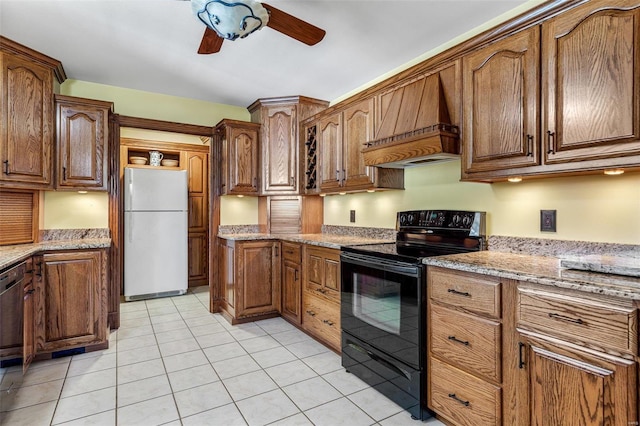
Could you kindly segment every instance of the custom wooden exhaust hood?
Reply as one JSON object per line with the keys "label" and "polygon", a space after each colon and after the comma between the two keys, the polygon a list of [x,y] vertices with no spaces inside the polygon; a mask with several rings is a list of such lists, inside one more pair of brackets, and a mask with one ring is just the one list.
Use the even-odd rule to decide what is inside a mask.
{"label": "custom wooden exhaust hood", "polygon": [[366,143],[362,151],[365,165],[392,168],[402,168],[457,158],[460,153],[458,127],[450,124],[450,119],[440,80],[439,74],[435,74],[419,79],[397,89],[381,98],[383,113],[381,123],[376,132],[375,139]]}

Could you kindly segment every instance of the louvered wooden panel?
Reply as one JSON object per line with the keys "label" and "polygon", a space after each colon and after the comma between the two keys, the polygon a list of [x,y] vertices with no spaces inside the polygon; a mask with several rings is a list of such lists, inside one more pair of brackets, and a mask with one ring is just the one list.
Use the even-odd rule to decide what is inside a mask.
{"label": "louvered wooden panel", "polygon": [[0,245],[5,245],[34,242],[37,225],[37,215],[38,211],[37,198],[37,193],[33,191],[0,191]]}
{"label": "louvered wooden panel", "polygon": [[270,201],[270,232],[274,234],[292,234],[300,233],[301,228],[300,209],[300,201],[299,197],[292,197],[280,199],[272,198]]}

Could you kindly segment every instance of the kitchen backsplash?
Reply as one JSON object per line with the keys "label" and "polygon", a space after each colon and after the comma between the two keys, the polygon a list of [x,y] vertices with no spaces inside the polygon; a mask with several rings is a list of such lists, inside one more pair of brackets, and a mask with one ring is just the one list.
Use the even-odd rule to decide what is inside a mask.
{"label": "kitchen backsplash", "polygon": [[110,238],[110,233],[108,228],[92,228],[88,229],[46,229],[40,231],[40,241],[74,240],[75,239],[87,239]]}
{"label": "kitchen backsplash", "polygon": [[640,258],[640,245],[605,243],[581,241],[561,240],[515,237],[493,235],[488,237],[488,250],[515,253],[557,257],[566,256],[572,256],[593,255],[593,254],[614,256]]}
{"label": "kitchen backsplash", "polygon": [[324,234],[369,238],[384,239],[395,240],[396,236],[396,230],[387,228],[361,227],[330,225],[322,225],[321,232]]}
{"label": "kitchen backsplash", "polygon": [[259,225],[220,225],[218,232],[220,234],[243,234],[260,233]]}

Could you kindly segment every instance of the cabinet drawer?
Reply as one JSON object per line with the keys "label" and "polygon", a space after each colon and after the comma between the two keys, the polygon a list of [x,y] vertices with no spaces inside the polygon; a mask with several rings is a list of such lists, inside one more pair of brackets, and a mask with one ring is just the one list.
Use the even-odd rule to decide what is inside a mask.
{"label": "cabinet drawer", "polygon": [[441,362],[435,358],[431,358],[429,364],[430,385],[429,390],[429,407],[448,420],[456,424],[473,426],[482,425],[499,425],[501,421],[500,415],[501,411],[501,392],[500,388],[483,381],[469,374]]}
{"label": "cabinet drawer", "polygon": [[282,241],[282,255],[285,260],[289,260],[296,263],[301,263],[301,245],[294,243],[286,242]]}
{"label": "cabinet drawer", "polygon": [[429,306],[430,330],[430,349],[433,354],[453,365],[475,374],[480,375],[496,382],[501,382],[501,325],[497,322],[445,308],[431,302]]}
{"label": "cabinet drawer", "polygon": [[629,353],[637,354],[637,321],[635,309],[631,306],[619,306],[589,299],[525,288],[519,288],[518,293],[519,304],[518,315],[519,325],[529,326],[545,334],[566,338],[588,346],[605,347]]}
{"label": "cabinet drawer", "polygon": [[472,312],[478,313],[495,318],[501,318],[501,285],[498,279],[481,275],[456,271],[452,271],[436,268],[429,268],[427,273],[428,281],[428,291],[432,300],[456,306]]}
{"label": "cabinet drawer", "polygon": [[340,308],[339,304],[329,302],[322,298],[316,297],[305,293],[303,304],[303,328],[318,338],[337,350],[339,350],[341,343]]}

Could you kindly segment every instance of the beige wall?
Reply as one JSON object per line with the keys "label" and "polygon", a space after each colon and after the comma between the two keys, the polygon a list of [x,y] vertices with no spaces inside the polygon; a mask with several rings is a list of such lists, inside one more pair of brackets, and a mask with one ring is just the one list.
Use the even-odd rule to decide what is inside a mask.
{"label": "beige wall", "polygon": [[[224,118],[228,118],[249,121],[251,116],[245,108],[134,90],[75,80],[68,80],[60,86],[60,94],[114,102],[114,109],[116,113],[123,115],[207,126],[213,126]],[[44,195],[41,210],[41,229],[108,228],[108,196],[106,192],[81,194],[75,192],[47,191]],[[198,136],[181,135],[164,132],[155,132],[136,129],[122,129],[121,136],[127,137],[199,144],[203,143]]]}
{"label": "beige wall", "polygon": [[[356,210],[356,226],[395,228],[395,212],[414,209],[461,209],[487,212],[487,230],[489,234],[496,235],[636,244],[640,242],[640,173],[628,173],[618,176],[599,175],[530,180],[517,183],[460,183],[460,161],[453,161],[431,165],[405,169],[405,190],[370,193],[326,196],[324,203],[324,223],[331,225],[355,225],[349,223],[349,210]],[[551,233],[539,231],[540,209],[557,211],[557,233]]]}

